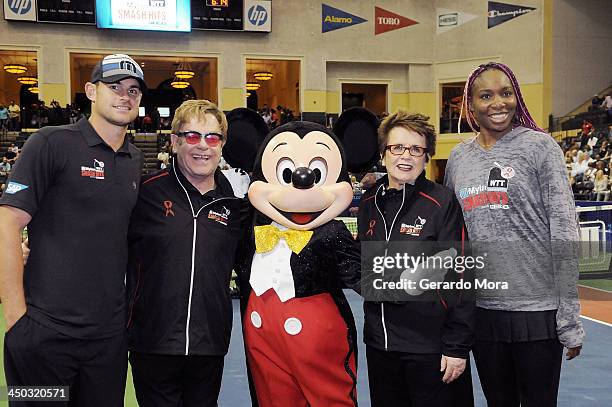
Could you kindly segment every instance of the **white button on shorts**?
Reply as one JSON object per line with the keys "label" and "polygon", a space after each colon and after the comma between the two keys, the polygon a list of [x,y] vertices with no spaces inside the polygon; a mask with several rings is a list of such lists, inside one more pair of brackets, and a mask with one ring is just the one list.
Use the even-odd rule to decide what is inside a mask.
{"label": "white button on shorts", "polygon": [[261,328],[262,324],[262,320],[260,315],[255,311],[253,311],[250,316],[251,320],[252,323],[255,328]]}
{"label": "white button on shorts", "polygon": [[296,318],[292,317],[286,320],[284,326],[285,331],[290,335],[296,335],[300,333],[302,329],[302,324],[300,320]]}

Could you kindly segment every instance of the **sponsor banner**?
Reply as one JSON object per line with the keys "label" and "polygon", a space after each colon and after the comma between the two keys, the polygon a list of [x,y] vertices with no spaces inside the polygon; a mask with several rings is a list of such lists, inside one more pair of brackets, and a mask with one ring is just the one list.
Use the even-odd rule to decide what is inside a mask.
{"label": "sponsor banner", "polygon": [[96,24],[95,7],[95,0],[63,0],[59,2],[56,0],[37,0],[37,16],[39,22],[58,22],[65,23],[88,24]]}
{"label": "sponsor banner", "polygon": [[271,13],[272,9],[270,0],[245,0],[244,5],[244,31],[271,32],[271,23],[272,17]]}
{"label": "sponsor banner", "polygon": [[414,20],[408,18],[392,12],[379,7],[375,7],[375,35],[381,34],[387,32],[402,28],[413,25],[418,24],[418,22]]}
{"label": "sponsor banner", "polygon": [[[191,23],[192,29],[201,30],[219,30],[242,31],[244,28],[245,4],[245,0],[200,0],[196,1],[191,1]],[[254,2],[258,4],[263,2]]]}
{"label": "sponsor banner", "polygon": [[471,14],[442,8],[437,8],[437,34],[443,33],[449,31],[474,19],[478,17],[478,15]]}
{"label": "sponsor banner", "polygon": [[36,0],[4,0],[4,18],[7,20],[33,21],[37,21],[36,14]]}
{"label": "sponsor banner", "polygon": [[330,6],[322,3],[322,33],[331,31],[366,22],[367,20],[339,9]]}
{"label": "sponsor banner", "polygon": [[488,27],[489,29],[532,11],[536,9],[536,8],[489,1],[488,4]]}

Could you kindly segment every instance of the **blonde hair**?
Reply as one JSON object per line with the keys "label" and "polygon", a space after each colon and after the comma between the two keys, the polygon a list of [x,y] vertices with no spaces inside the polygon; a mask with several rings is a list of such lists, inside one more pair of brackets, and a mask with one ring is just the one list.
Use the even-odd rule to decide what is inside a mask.
{"label": "blonde hair", "polygon": [[226,136],[228,127],[227,120],[224,113],[213,103],[207,100],[202,99],[198,100],[187,100],[180,105],[175,112],[171,127],[172,133],[177,134],[183,125],[195,119],[201,121],[205,121],[205,114],[211,114],[216,118],[220,125],[221,133]]}

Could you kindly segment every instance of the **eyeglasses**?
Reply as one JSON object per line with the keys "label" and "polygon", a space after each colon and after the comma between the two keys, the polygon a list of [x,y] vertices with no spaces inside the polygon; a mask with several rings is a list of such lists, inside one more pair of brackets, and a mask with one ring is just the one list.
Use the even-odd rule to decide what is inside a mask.
{"label": "eyeglasses", "polygon": [[191,145],[196,145],[200,143],[203,137],[206,143],[210,147],[216,147],[224,140],[224,136],[221,133],[211,132],[203,134],[197,131],[187,131],[185,132],[177,132],[176,136],[180,137],[184,137],[187,143]]}
{"label": "eyeglasses", "polygon": [[390,151],[391,154],[396,155],[402,155],[407,149],[411,156],[416,157],[420,157],[424,155],[428,150],[427,148],[415,145],[409,146],[405,146],[401,144],[394,144],[386,146],[386,150]]}

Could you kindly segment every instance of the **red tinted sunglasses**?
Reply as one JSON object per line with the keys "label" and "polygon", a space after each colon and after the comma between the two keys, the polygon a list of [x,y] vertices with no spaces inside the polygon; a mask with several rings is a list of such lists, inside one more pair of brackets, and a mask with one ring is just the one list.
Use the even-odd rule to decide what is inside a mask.
{"label": "red tinted sunglasses", "polygon": [[185,132],[177,132],[176,136],[180,137],[184,137],[187,143],[191,145],[196,145],[200,143],[203,137],[208,146],[212,147],[216,147],[222,142],[224,138],[222,134],[214,132],[211,132],[203,134],[197,131],[187,131]]}

